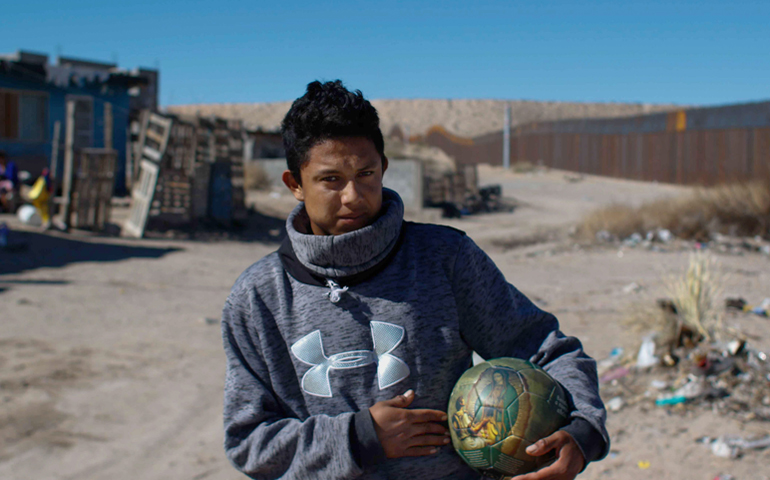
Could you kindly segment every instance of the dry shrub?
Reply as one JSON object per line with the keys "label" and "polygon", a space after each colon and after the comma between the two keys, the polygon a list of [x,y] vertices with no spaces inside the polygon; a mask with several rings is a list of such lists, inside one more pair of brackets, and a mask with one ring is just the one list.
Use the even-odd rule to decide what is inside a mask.
{"label": "dry shrub", "polygon": [[606,231],[621,238],[624,238],[643,229],[643,223],[633,207],[618,204],[614,204],[594,211],[584,217],[578,228],[578,234],[582,237],[589,239],[595,238],[596,234],[601,231]]}
{"label": "dry shrub", "polygon": [[627,309],[622,323],[636,335],[640,337],[651,332],[656,332],[656,342],[660,345],[670,345],[675,342],[678,330],[676,317],[664,310],[654,303],[640,301],[633,304]]}
{"label": "dry shrub", "polygon": [[269,188],[271,180],[263,167],[256,163],[248,163],[244,165],[244,188],[247,190],[263,190]]}
{"label": "dry shrub", "polygon": [[691,335],[693,341],[703,340],[710,341],[723,337],[725,333],[722,322],[722,312],[719,301],[722,295],[725,278],[721,273],[718,263],[712,255],[696,252],[690,256],[689,263],[685,271],[678,275],[670,275],[663,279],[665,290],[670,298],[659,300],[657,305],[649,302],[635,303],[628,308],[622,323],[638,335],[654,332],[656,336],[656,343],[660,346],[670,349],[684,343],[684,336]]}
{"label": "dry shrub", "polygon": [[724,278],[720,272],[716,259],[710,253],[696,252],[690,255],[689,265],[683,275],[672,276],[665,279],[665,287],[676,309],[679,322],[689,330],[699,333],[706,341],[710,341],[721,336],[722,328],[722,310],[719,305],[718,299],[722,294]]}
{"label": "dry shrub", "polygon": [[536,165],[529,161],[521,160],[522,161],[517,161],[510,166],[511,170],[516,173],[528,173],[533,172],[537,169]]}
{"label": "dry shrub", "polygon": [[770,239],[770,180],[731,184],[708,188],[701,188],[689,195],[677,198],[659,200],[645,204],[637,208],[617,204],[602,208],[587,215],[580,223],[577,230],[579,236],[585,239],[594,239],[599,231],[603,230],[620,238],[624,238],[634,233],[645,235],[650,230],[669,229],[676,237],[701,241],[707,241],[716,233],[738,236],[762,236]]}

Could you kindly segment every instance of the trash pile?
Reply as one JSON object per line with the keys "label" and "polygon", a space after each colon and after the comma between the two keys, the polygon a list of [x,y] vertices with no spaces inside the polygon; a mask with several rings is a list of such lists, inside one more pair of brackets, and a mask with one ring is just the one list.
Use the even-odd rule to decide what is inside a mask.
{"label": "trash pile", "polygon": [[746,451],[753,450],[760,450],[770,447],[770,435],[751,440],[746,439],[735,435],[724,435],[716,438],[707,437],[703,437],[697,440],[700,443],[707,445],[711,450],[712,454],[718,457],[735,459],[743,455]]}
{"label": "trash pile", "polygon": [[477,193],[467,192],[453,201],[426,201],[426,207],[442,208],[442,217],[447,218],[455,218],[482,213],[505,212],[509,213],[514,211],[517,206],[517,202],[512,199],[503,197],[502,192],[502,187],[499,185],[491,185],[478,188]]}
{"label": "trash pile", "polygon": [[648,250],[660,252],[680,250],[708,250],[735,255],[742,255],[748,252],[759,253],[770,257],[770,242],[760,236],[750,237],[736,237],[724,235],[717,233],[712,234],[709,241],[691,241],[678,238],[668,229],[660,229],[653,231],[648,231],[645,235],[634,233],[625,238],[620,238],[606,230],[602,230],[596,233],[595,238],[598,243],[609,244],[617,244],[621,247],[630,248],[643,248]]}
{"label": "trash pile", "polygon": [[[602,392],[608,411],[618,411],[629,405],[640,405],[643,409],[666,408],[670,411],[685,414],[696,409],[709,409],[716,413],[743,421],[770,421],[770,355],[752,347],[738,331],[724,332],[720,340],[707,340],[699,333],[680,323],[678,332],[673,341],[656,343],[659,335],[652,333],[643,338],[640,348],[635,355],[628,355],[618,347],[605,359],[598,362],[599,375]],[[770,316],[770,299],[766,299],[758,306],[752,307],[742,299],[727,299],[726,308],[766,317]],[[671,301],[658,300],[659,306],[671,313]]]}

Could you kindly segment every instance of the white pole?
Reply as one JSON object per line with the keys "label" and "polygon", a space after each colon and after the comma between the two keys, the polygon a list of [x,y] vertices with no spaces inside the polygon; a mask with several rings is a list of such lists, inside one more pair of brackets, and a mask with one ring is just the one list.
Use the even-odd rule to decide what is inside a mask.
{"label": "white pole", "polygon": [[511,120],[511,116],[510,105],[506,103],[504,119],[503,140],[503,166],[506,170],[510,168],[510,138]]}

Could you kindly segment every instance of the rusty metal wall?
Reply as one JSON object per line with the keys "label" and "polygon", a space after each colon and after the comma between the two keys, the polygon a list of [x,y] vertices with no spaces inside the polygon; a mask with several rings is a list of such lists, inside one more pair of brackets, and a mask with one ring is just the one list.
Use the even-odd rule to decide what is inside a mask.
{"label": "rusty metal wall", "polygon": [[[770,179],[770,102],[684,110],[626,118],[545,122],[515,127],[511,133],[511,163],[525,162],[584,173],[639,180],[684,184],[711,184],[762,177]],[[502,131],[461,141],[434,129],[424,139],[426,143],[443,149],[461,165],[489,164],[502,165]]]}

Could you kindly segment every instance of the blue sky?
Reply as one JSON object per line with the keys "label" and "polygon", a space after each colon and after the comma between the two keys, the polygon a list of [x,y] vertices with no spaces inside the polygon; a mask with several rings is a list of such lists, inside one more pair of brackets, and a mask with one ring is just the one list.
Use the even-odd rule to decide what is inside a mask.
{"label": "blue sky", "polygon": [[342,79],[349,87],[361,89],[368,98],[475,98],[697,104],[721,104],[770,99],[770,2],[655,1],[645,2],[603,1],[568,2],[558,1],[400,1],[384,2],[348,1],[333,2],[287,1],[130,1],[7,1],[0,12],[0,53],[23,49],[107,61],[117,60],[122,67],[159,66],[161,73],[161,104],[288,101],[302,94],[307,83],[315,79]]}

